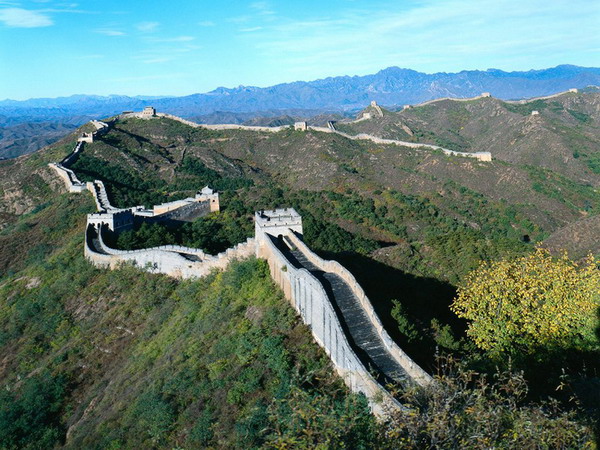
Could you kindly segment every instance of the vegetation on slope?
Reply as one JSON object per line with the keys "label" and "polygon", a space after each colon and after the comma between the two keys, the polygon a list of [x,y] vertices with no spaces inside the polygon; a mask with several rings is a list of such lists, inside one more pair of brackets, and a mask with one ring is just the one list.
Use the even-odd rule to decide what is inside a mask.
{"label": "vegetation on slope", "polygon": [[[167,198],[164,193],[177,191],[183,186],[191,191],[179,191],[178,195],[187,195],[207,183],[228,182],[221,198],[222,212],[175,229],[167,229],[157,225],[121,234],[115,244],[122,248],[135,248],[172,243],[196,246],[214,254],[252,235],[252,216],[255,210],[293,206],[303,215],[306,242],[315,250],[346,265],[365,289],[392,335],[426,368],[432,368],[435,348],[469,353],[469,345],[464,336],[465,324],[449,311],[449,307],[455,295],[455,286],[482,262],[525,255],[559,222],[581,217],[581,210],[592,214],[600,208],[600,196],[595,190],[547,170],[532,168],[519,168],[503,163],[484,164],[433,154],[420,154],[395,147],[371,145],[321,133],[289,131],[274,134],[237,131],[217,132],[194,129],[173,121],[161,119],[154,121],[128,120],[121,123],[102,140],[87,147],[78,164],[83,164],[88,158],[97,158],[91,166],[104,180],[111,196],[122,191],[135,203],[149,193],[161,194],[160,201]],[[141,188],[129,190],[127,184],[119,185],[127,176],[135,176]],[[117,162],[124,175],[109,168]],[[398,320],[411,325],[398,327]]]}
{"label": "vegetation on slope", "polygon": [[[464,102],[445,100],[396,112],[386,111],[384,117],[353,123],[341,123],[336,126],[341,130],[350,134],[367,133],[382,137],[434,144],[457,151],[491,151],[494,158],[516,164],[533,165],[553,170],[582,183],[589,183],[597,186],[600,181],[598,177],[598,125],[600,118],[598,114],[599,93],[593,92],[570,93],[546,100],[537,100],[521,104],[509,103],[493,98],[484,98]],[[539,111],[539,115],[531,116],[532,111]]]}
{"label": "vegetation on slope", "polygon": [[505,260],[492,263],[483,263],[478,270],[470,273],[460,288],[452,309],[458,316],[469,320],[468,334],[479,348],[494,352],[531,353],[537,348],[545,346],[560,348],[577,348],[589,350],[600,350],[600,343],[595,332],[597,327],[596,312],[600,307],[600,274],[597,261],[590,257],[582,264],[573,263],[566,255],[559,259],[554,259],[546,250],[538,249],[533,253],[515,260]]}
{"label": "vegetation on slope", "polygon": [[[227,270],[197,281],[179,281],[128,267],[112,271],[95,269],[82,256],[83,212],[94,208],[90,196],[65,194],[50,200],[47,206],[23,218],[4,233],[14,238],[25,223],[36,241],[26,239],[22,245],[30,250],[39,244],[49,245],[45,252],[26,252],[0,277],[0,317],[2,321],[0,378],[5,388],[0,395],[0,446],[7,448],[51,448],[58,445],[68,448],[281,447],[397,448],[458,443],[475,429],[480,439],[472,445],[486,448],[493,444],[513,447],[536,436],[550,445],[578,446],[591,440],[590,428],[572,413],[524,403],[522,381],[508,377],[489,387],[464,381],[470,374],[460,371],[452,375],[443,372],[435,389],[404,392],[404,401],[415,409],[408,415],[402,413],[390,423],[378,425],[368,411],[365,399],[351,394],[333,373],[329,361],[272,283],[265,263],[253,259],[234,264]],[[78,219],[60,222],[61,215]],[[60,245],[53,243],[57,235],[63,236]]]}
{"label": "vegetation on slope", "polygon": [[[202,281],[182,283],[127,268],[113,273],[93,269],[82,258],[84,213],[95,210],[90,195],[54,195],[52,187],[60,184],[44,165],[70,152],[68,139],[49,150],[17,161],[2,162],[1,213],[14,198],[22,200],[28,213],[15,221],[15,208],[0,235],[0,316],[2,320],[0,377],[10,388],[0,399],[2,445],[10,447],[67,442],[67,446],[129,447],[303,445],[345,442],[347,446],[445,446],[475,432],[483,438],[475,445],[511,447],[538,434],[548,446],[579,446],[590,440],[589,427],[568,397],[583,398],[587,416],[594,416],[596,350],[554,352],[538,346],[532,355],[512,353],[512,366],[525,369],[524,375],[505,374],[486,385],[462,369],[450,377],[443,372],[436,390],[401,393],[419,413],[400,417],[388,427],[375,426],[362,399],[350,395],[332,375],[329,366],[267,278],[264,265],[250,261]],[[275,134],[194,130],[171,120],[125,120],[101,140],[87,146],[74,168],[80,176],[104,180],[115,205],[152,204],[188,196],[207,184],[221,190],[222,211],[176,229],[153,225],[119,235],[115,244],[126,249],[177,242],[217,253],[253,234],[252,213],[259,209],[293,206],[303,215],[305,240],[315,250],[348,266],[366,291],[389,332],[425,369],[434,370],[436,350],[460,356],[466,366],[493,376],[497,365],[511,372],[507,353],[479,351],[466,334],[468,324],[449,311],[457,285],[463,285],[481,262],[516,261],[527,256],[549,232],[600,210],[600,196],[593,187],[551,170],[500,162],[488,164],[361,142],[320,133],[288,131]],[[453,111],[448,120],[457,126],[473,119],[469,103]],[[530,400],[557,397],[570,412],[563,413],[553,404],[531,405]],[[589,126],[594,120],[568,112],[573,121]],[[524,396],[523,377],[529,381],[529,394]]]}
{"label": "vegetation on slope", "polygon": [[[349,394],[342,382],[333,375],[328,358],[313,342],[309,333],[271,281],[266,264],[256,260],[233,264],[227,271],[196,281],[182,282],[129,267],[114,271],[96,269],[84,260],[82,251],[83,223],[77,221],[63,230],[63,243],[28,261],[21,271],[0,277],[0,315],[3,325],[0,335],[1,375],[5,388],[0,396],[0,445],[4,448],[49,448],[61,443],[70,448],[142,448],[185,446],[256,447],[275,440],[305,442],[309,447],[319,442],[345,442],[348,447],[361,448],[373,439],[374,422],[363,399]],[[81,218],[82,212],[78,203],[61,203],[65,213]],[[43,244],[59,229],[47,231],[40,225],[38,237]],[[53,206],[32,215],[32,219],[57,210]],[[83,196],[59,196],[59,204],[64,198],[88,200]]]}

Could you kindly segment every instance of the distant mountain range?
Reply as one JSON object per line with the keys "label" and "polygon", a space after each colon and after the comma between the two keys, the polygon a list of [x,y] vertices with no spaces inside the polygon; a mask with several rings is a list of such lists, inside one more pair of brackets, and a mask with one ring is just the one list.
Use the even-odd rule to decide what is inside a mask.
{"label": "distant mountain range", "polygon": [[[332,77],[308,82],[300,81],[263,88],[248,86],[229,88],[221,87],[207,93],[179,97],[74,95],[69,97],[32,99],[24,101],[5,100],[0,102],[0,127],[4,128],[22,123],[47,122],[70,126],[82,124],[90,119],[106,117],[128,110],[139,110],[148,105],[154,106],[159,110],[206,123],[254,121],[258,118],[280,118],[284,116],[308,118],[321,114],[352,114],[368,105],[372,99],[391,109],[407,104],[413,104],[442,97],[466,98],[489,92],[495,97],[506,100],[527,98],[547,95],[573,88],[581,88],[591,85],[600,85],[600,68],[589,68],[570,65],[560,65],[553,68],[538,70],[507,72],[495,69],[429,74],[392,66],[373,75]],[[21,140],[26,146],[22,153],[30,151],[34,147]],[[19,153],[18,149],[12,148],[11,155]]]}
{"label": "distant mountain range", "polygon": [[473,97],[485,91],[500,99],[516,99],[547,95],[572,88],[581,88],[590,85],[600,85],[600,68],[588,68],[570,65],[561,65],[554,68],[521,72],[506,72],[495,69],[429,74],[392,66],[373,75],[332,77],[309,82],[301,81],[262,88],[250,86],[241,86],[229,89],[221,87],[207,93],[178,97],[143,97],[78,95],[53,99],[44,98],[21,101],[5,100],[0,102],[0,115],[26,117],[30,119],[45,120],[77,116],[107,116],[126,110],[152,105],[163,111],[187,117],[206,115],[221,111],[240,113],[266,112],[276,110],[313,110],[333,112],[358,110],[368,105],[370,99],[388,107],[417,103],[441,97]]}

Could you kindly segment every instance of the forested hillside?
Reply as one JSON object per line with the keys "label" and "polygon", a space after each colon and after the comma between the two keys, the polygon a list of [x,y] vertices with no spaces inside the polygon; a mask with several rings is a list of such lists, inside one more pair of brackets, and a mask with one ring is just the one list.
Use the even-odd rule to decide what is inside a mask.
{"label": "forested hillside", "polygon": [[[286,130],[276,133],[234,130],[220,131],[192,128],[170,119],[119,119],[106,134],[87,146],[72,168],[82,180],[103,179],[113,205],[150,205],[191,195],[207,184],[221,192],[221,212],[174,229],[156,225],[121,234],[114,244],[127,249],[177,242],[216,253],[253,235],[252,216],[255,210],[292,206],[303,216],[305,241],[314,250],[349,267],[365,290],[391,336],[428,372],[439,375],[437,384],[426,390],[399,389],[398,398],[416,409],[377,426],[363,398],[350,394],[269,277],[263,261],[249,259],[199,281],[179,281],[128,267],[114,271],[94,269],[83,257],[84,216],[95,209],[89,194],[67,194],[46,163],[59,160],[72,150],[76,134],[36,154],[0,163],[0,321],[0,379],[7,388],[0,398],[0,443],[7,448],[64,445],[73,448],[314,446],[318,443],[349,448],[455,446],[474,433],[481,436],[474,446],[520,447],[525,443],[553,447],[576,447],[592,441],[597,403],[598,340],[594,336],[594,318],[586,321],[586,338],[555,346],[521,347],[499,353],[477,346],[470,317],[459,317],[450,305],[485,261],[493,267],[527,267],[538,278],[561,271],[536,271],[535,245],[599,214],[600,202],[593,171],[574,165],[570,168],[512,160],[493,150],[494,162],[481,162],[431,151],[353,141],[335,134]],[[586,129],[571,123],[593,156],[597,120],[590,110]],[[538,294],[552,298],[556,284],[550,280]],[[576,258],[594,248],[583,243]],[[579,273],[584,267],[575,266],[564,273]],[[386,111],[382,122],[397,117]]]}

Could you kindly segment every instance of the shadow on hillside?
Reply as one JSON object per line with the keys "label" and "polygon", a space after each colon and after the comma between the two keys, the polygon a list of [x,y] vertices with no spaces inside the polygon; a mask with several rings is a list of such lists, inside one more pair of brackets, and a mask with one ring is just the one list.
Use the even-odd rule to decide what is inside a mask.
{"label": "shadow on hillside", "polygon": [[434,365],[434,360],[436,349],[435,341],[426,335],[418,342],[409,343],[406,337],[399,330],[397,322],[392,316],[393,299],[399,300],[410,319],[415,321],[420,330],[429,329],[432,319],[436,319],[442,324],[450,324],[455,336],[459,337],[464,334],[465,323],[459,319],[450,311],[449,306],[455,297],[456,291],[453,286],[445,282],[431,278],[418,277],[394,268],[357,253],[331,253],[321,252],[323,257],[336,260],[346,267],[355,277],[369,298],[388,333],[415,361],[429,372]]}

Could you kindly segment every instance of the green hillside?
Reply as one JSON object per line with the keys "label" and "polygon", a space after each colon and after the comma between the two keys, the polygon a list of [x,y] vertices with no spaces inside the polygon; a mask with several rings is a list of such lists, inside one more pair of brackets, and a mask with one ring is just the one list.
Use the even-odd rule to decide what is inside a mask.
{"label": "green hillside", "polygon": [[[515,164],[533,165],[553,170],[579,182],[598,186],[600,182],[599,152],[600,146],[600,117],[599,112],[600,94],[596,89],[589,92],[569,93],[545,100],[538,100],[522,104],[508,103],[491,97],[468,101],[443,100],[397,112],[385,111],[383,119],[373,114],[373,119],[355,123],[338,122],[337,128],[350,134],[367,133],[382,137],[433,144],[457,151],[490,151],[494,158]],[[540,115],[532,116],[532,111],[538,111]]]}
{"label": "green hillside", "polygon": [[[264,261],[250,260],[232,265],[227,271],[198,281],[182,282],[129,267],[114,271],[95,269],[83,259],[83,213],[92,211],[91,198],[66,194],[56,198],[46,209],[23,218],[14,228],[4,231],[16,239],[26,226],[36,237],[36,244],[25,242],[28,251],[24,261],[14,261],[0,283],[0,315],[3,325],[0,335],[1,377],[5,388],[0,396],[0,448],[48,448],[66,441],[67,448],[109,448],[196,447],[210,444],[222,447],[255,446],[295,438],[311,442],[311,437],[303,436],[302,423],[314,428],[314,442],[326,442],[333,437],[356,449],[372,437],[374,423],[364,399],[349,394],[342,382],[334,376],[329,362],[271,280]],[[63,213],[78,219],[72,224],[59,221]],[[329,412],[317,421],[315,409]],[[63,236],[59,245],[53,240],[57,233]]]}
{"label": "green hillside", "polygon": [[[486,163],[425,151],[348,140],[338,135],[288,130],[277,133],[198,130],[168,119],[142,120],[128,119],[88,146],[73,167],[82,180],[102,179],[116,206],[150,205],[192,195],[206,184],[221,191],[221,211],[178,228],[148,227],[120,235],[113,244],[126,249],[176,242],[217,253],[253,235],[252,214],[257,210],[293,205],[303,217],[305,242],[314,250],[349,267],[367,293],[391,336],[427,371],[438,374],[438,384],[428,390],[398,390],[398,399],[414,408],[393,418],[389,424],[376,424],[363,397],[350,394],[270,278],[264,262],[252,259],[231,265],[227,270],[197,281],[180,281],[126,267],[113,271],[95,269],[82,257],[85,214],[96,210],[90,194],[64,194],[61,182],[47,166],[71,152],[75,134],[37,154],[0,162],[0,378],[6,388],[0,396],[0,448],[133,448],[264,447],[411,448],[459,446],[466,435],[481,435],[474,447],[522,448],[523,442],[552,448],[579,447],[592,441],[597,403],[598,348],[539,349],[535,357],[501,358],[476,349],[465,333],[466,323],[449,310],[457,289],[483,261],[494,262],[528,254],[551,234],[558,250],[568,245],[570,227],[593,222],[600,209],[600,196],[593,184],[548,166],[502,160]],[[578,239],[577,252],[597,251],[592,240]],[[480,382],[472,371],[487,375]]]}

